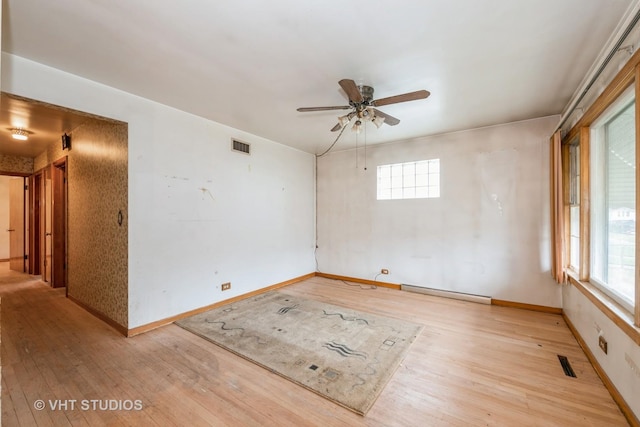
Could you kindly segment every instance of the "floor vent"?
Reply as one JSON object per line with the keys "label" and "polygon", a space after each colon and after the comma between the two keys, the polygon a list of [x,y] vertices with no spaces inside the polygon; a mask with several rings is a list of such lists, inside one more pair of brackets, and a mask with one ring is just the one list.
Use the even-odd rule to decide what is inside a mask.
{"label": "floor vent", "polygon": [[576,375],[571,366],[569,362],[567,357],[565,356],[558,355],[558,358],[566,376],[576,378]]}
{"label": "floor vent", "polygon": [[250,154],[250,144],[245,143],[234,139],[232,139],[232,150],[239,152],[245,153],[246,154]]}

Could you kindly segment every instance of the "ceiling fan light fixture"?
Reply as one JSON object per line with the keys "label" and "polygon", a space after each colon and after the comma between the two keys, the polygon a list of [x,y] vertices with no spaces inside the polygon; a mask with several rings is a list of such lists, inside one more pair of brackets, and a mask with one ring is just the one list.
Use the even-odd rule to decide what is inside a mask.
{"label": "ceiling fan light fixture", "polygon": [[338,122],[341,126],[342,127],[346,126],[351,120],[352,116],[349,115],[351,114],[338,117]]}
{"label": "ceiling fan light fixture", "polygon": [[365,109],[363,113],[363,118],[368,121],[372,121],[375,117],[375,112],[374,114],[373,108],[369,107]]}
{"label": "ceiling fan light fixture", "polygon": [[400,120],[376,109],[376,107],[428,98],[431,92],[424,90],[420,90],[378,99],[373,98],[374,91],[373,87],[364,85],[357,85],[354,80],[348,79],[343,79],[338,82],[344,93],[348,98],[348,105],[316,107],[305,107],[297,108],[297,112],[312,112],[336,110],[350,110],[351,112],[346,115],[338,117],[338,122],[331,128],[330,132],[336,132],[340,131],[334,143],[321,156],[327,153],[336,144],[346,127],[355,116],[356,120],[352,127],[353,132],[360,133],[365,126],[365,147],[366,145],[366,121],[372,121],[379,129],[383,124],[394,126],[399,124]]}
{"label": "ceiling fan light fixture", "polygon": [[372,120],[372,121],[377,128],[380,128],[384,122],[385,121],[385,117],[378,116],[374,116]]}
{"label": "ceiling fan light fixture", "polygon": [[30,132],[24,129],[20,128],[14,128],[10,129],[13,136],[11,137],[17,140],[25,141],[28,139],[29,135]]}

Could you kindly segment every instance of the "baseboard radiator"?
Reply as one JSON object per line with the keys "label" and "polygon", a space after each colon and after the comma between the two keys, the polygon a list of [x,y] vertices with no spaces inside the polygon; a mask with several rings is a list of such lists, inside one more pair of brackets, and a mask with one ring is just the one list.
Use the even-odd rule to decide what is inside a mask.
{"label": "baseboard radiator", "polygon": [[491,305],[491,297],[466,293],[436,289],[417,286],[405,284],[401,284],[401,290],[435,296],[448,298],[461,300],[483,304]]}

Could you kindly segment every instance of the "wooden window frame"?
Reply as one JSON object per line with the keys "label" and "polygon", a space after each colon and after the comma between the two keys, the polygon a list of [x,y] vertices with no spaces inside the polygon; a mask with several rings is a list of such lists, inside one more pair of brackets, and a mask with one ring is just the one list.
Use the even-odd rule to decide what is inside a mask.
{"label": "wooden window frame", "polygon": [[[571,210],[574,206],[573,199],[571,196],[571,187],[574,182],[571,170],[571,160],[572,156],[571,152],[572,148],[577,146],[581,151],[581,145],[579,140],[572,140],[571,142],[562,144],[563,167],[563,177],[564,181],[563,188],[565,196],[564,201],[564,211],[563,211],[565,227],[565,234],[566,256],[565,264],[569,270],[574,268],[571,262],[573,255],[573,250],[571,237]],[[582,237],[583,233],[582,224],[582,215],[583,209],[581,205],[582,199],[582,160],[580,156],[579,162],[580,168],[579,174],[580,178],[579,188],[580,192],[575,195],[579,209],[579,219],[580,227],[579,232],[580,240],[578,250],[579,255],[577,271],[582,271],[584,250],[582,246]]]}
{"label": "wooden window frame", "polygon": [[[634,85],[635,99],[635,118],[636,133],[635,137],[636,151],[636,170],[640,171],[640,53],[638,50],[618,73],[611,82],[577,122],[563,138],[563,155],[568,153],[568,144],[578,138],[580,146],[580,266],[577,272],[569,269],[568,273],[569,281],[636,343],[640,346],[640,250],[636,250],[635,297],[634,313],[630,313],[590,283],[590,173],[589,169],[590,161],[590,132],[592,123],[630,87]],[[636,173],[636,212],[640,212],[640,199],[638,195],[640,188],[640,174]],[[568,178],[568,155],[567,161],[563,161],[563,175]],[[569,220],[569,207],[568,200],[565,209],[565,225]],[[635,241],[636,248],[640,248],[640,233],[636,232]],[[569,192],[567,179],[565,183],[565,195]]]}

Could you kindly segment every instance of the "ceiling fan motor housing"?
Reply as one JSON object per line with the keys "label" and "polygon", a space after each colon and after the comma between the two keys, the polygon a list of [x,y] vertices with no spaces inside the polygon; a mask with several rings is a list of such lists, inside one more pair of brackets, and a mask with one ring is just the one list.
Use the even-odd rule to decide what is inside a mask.
{"label": "ceiling fan motor housing", "polygon": [[373,99],[373,95],[374,91],[373,87],[364,85],[362,85],[358,87],[361,94],[362,94],[364,101],[363,103],[368,105]]}

